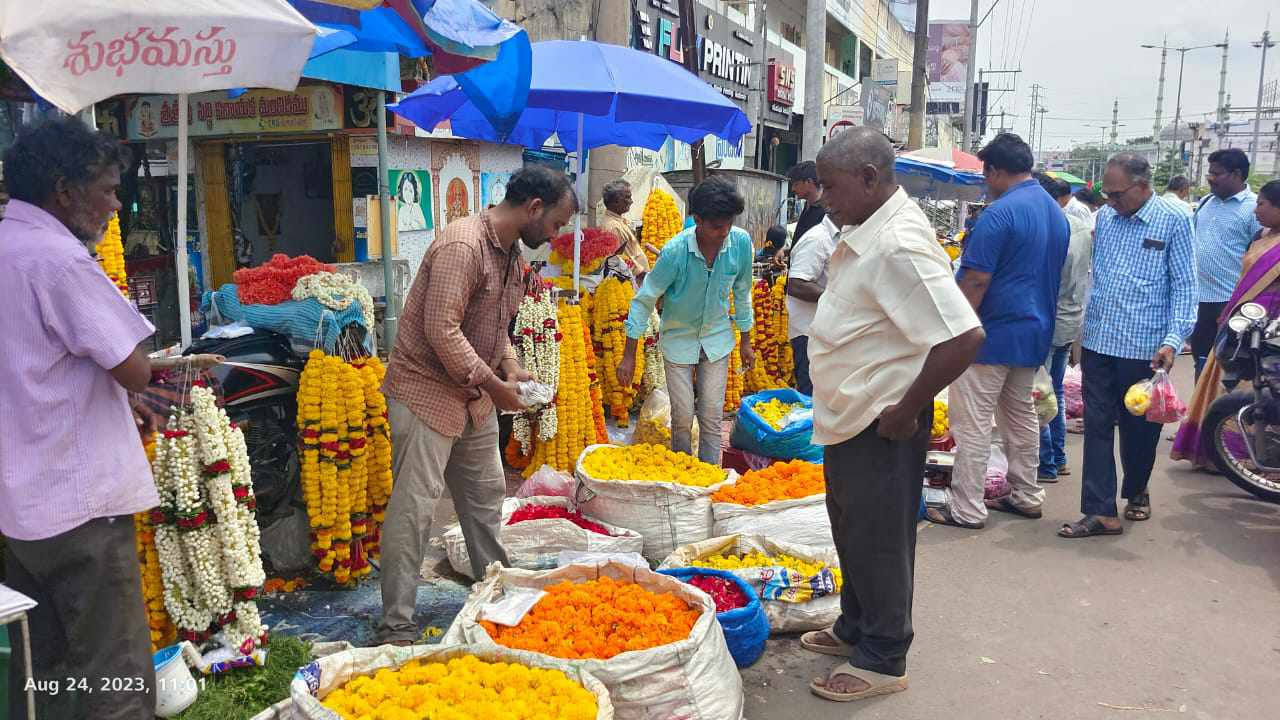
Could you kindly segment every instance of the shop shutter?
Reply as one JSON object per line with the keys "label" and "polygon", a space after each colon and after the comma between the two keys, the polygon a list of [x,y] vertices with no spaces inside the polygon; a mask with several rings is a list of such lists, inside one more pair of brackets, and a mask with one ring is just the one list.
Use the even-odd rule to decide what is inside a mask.
{"label": "shop shutter", "polygon": [[333,214],[335,229],[335,258],[337,262],[354,262],[354,226],[349,135],[338,135],[331,141],[331,172],[333,189],[332,194],[334,207]]}

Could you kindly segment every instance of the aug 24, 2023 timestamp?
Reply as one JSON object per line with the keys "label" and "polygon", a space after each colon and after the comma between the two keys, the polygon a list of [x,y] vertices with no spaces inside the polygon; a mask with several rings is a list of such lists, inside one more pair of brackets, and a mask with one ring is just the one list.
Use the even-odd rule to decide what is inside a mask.
{"label": "aug 24, 2023 timestamp", "polygon": [[[32,679],[27,681],[24,691],[29,691],[50,696],[55,696],[65,692],[90,693],[151,693],[142,677],[111,677],[97,678],[95,683],[88,678],[68,676],[60,679]],[[204,691],[206,681],[204,677],[188,677],[176,679],[157,677],[155,690],[165,693],[181,690],[193,685],[199,690]]]}

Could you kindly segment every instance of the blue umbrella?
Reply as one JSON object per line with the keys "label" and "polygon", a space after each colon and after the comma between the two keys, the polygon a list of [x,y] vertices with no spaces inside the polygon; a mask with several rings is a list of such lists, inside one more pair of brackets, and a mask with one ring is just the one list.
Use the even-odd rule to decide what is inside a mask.
{"label": "blue umbrella", "polygon": [[518,144],[539,149],[554,132],[567,150],[578,149],[578,128],[581,121],[583,145],[588,148],[611,144],[659,149],[668,136],[690,143],[712,134],[735,144],[752,127],[744,112],[721,93],[683,68],[658,56],[619,46],[586,41],[546,41],[532,44],[533,65],[527,107],[510,132],[504,134],[492,125],[451,77],[440,76],[392,106],[392,110],[428,131],[447,118],[455,135],[473,139]]}

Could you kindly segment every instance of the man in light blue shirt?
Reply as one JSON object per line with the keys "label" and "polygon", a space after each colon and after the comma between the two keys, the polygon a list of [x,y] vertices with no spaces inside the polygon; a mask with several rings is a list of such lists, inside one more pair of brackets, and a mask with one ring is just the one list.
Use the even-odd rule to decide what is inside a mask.
{"label": "man in light blue shirt", "polygon": [[[749,235],[732,223],[745,209],[745,201],[730,180],[713,176],[689,191],[689,209],[696,223],[668,241],[632,302],[626,324],[627,343],[616,374],[621,385],[633,385],[638,342],[644,336],[655,305],[662,299],[660,346],[663,354],[672,415],[672,450],[692,454],[691,433],[695,404],[700,433],[698,456],[703,462],[720,465],[721,427],[730,355],[735,345],[734,327],[745,336],[754,324],[751,297],[753,248]],[[750,370],[755,361],[750,342],[743,340],[740,351],[743,370]],[[729,309],[731,296],[735,305],[732,324]]]}
{"label": "man in light blue shirt", "polygon": [[1081,501],[1082,520],[1062,526],[1059,535],[1069,538],[1122,534],[1116,499],[1115,433],[1119,430],[1123,480],[1121,496],[1128,500],[1123,517],[1134,522],[1152,517],[1148,485],[1162,426],[1125,411],[1120,400],[1133,383],[1151,378],[1155,369],[1169,370],[1195,322],[1196,304],[1194,234],[1189,216],[1152,192],[1150,164],[1140,156],[1122,152],[1110,158],[1102,185],[1110,206],[1099,211],[1094,237],[1092,271],[1093,283],[1085,309],[1082,364],[1085,411],[1085,438]]}
{"label": "man in light blue shirt", "polygon": [[1198,314],[1196,326],[1189,340],[1195,361],[1195,375],[1198,380],[1217,334],[1219,318],[1241,275],[1243,255],[1261,228],[1254,214],[1256,199],[1247,182],[1250,165],[1247,155],[1237,147],[1215,151],[1209,157],[1208,182],[1212,191],[1195,210],[1196,252],[1198,275]]}

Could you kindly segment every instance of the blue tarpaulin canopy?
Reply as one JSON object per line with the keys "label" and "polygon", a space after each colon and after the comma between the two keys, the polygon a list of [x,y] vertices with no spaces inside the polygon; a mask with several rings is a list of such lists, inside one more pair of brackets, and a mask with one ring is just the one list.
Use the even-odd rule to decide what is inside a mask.
{"label": "blue tarpaulin canopy", "polygon": [[946,165],[930,163],[906,157],[898,157],[895,162],[895,173],[899,182],[909,195],[937,200],[958,200],[972,202],[979,201],[986,192],[985,179],[981,174],[957,170]]}

